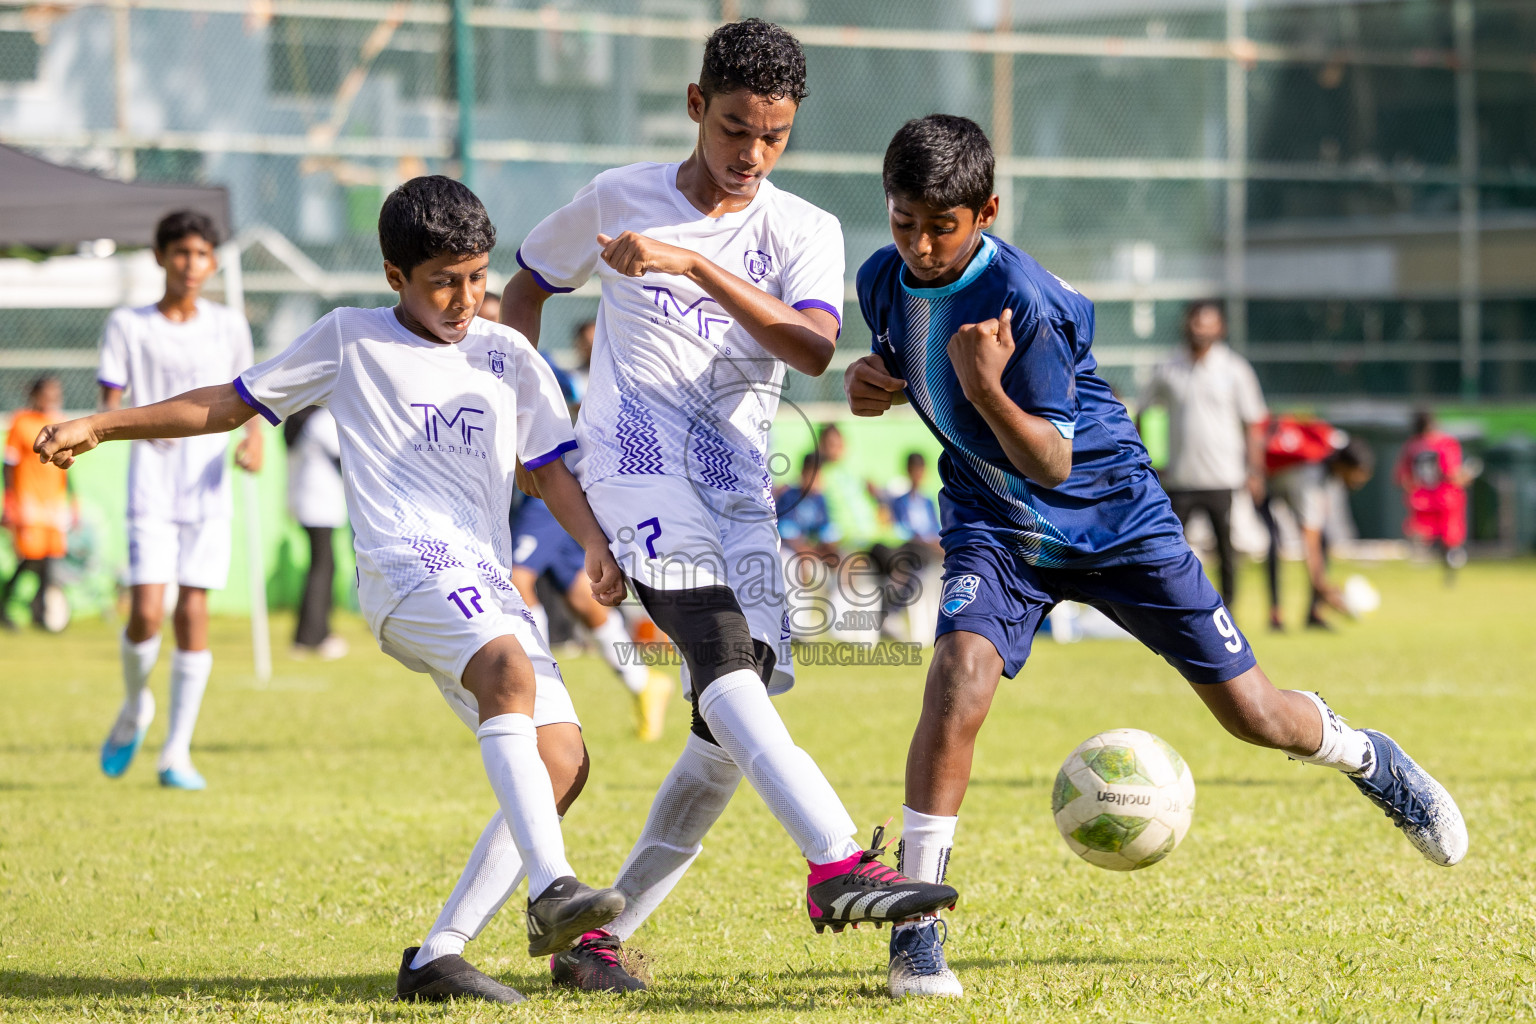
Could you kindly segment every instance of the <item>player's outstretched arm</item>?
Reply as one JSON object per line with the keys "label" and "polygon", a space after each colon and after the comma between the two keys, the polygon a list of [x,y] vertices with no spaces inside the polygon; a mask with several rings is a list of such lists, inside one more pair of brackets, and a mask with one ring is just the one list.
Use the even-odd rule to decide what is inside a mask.
{"label": "player's outstretched arm", "polygon": [[1301,531],[1302,535],[1304,559],[1312,589],[1321,600],[1336,611],[1354,617],[1344,600],[1342,592],[1327,577],[1326,557],[1323,546],[1323,530],[1313,527],[1306,527]]}
{"label": "player's outstretched arm", "polygon": [[797,310],[691,250],[666,244],[630,231],[615,237],[597,234],[602,259],[620,273],[637,278],[655,272],[688,277],[721,305],[764,349],[794,369],[813,377],[825,372],[834,354],[839,325],[836,316],[819,309]]}
{"label": "player's outstretched arm", "polygon": [[851,363],[844,372],[844,389],[851,411],[858,416],[880,416],[894,404],[904,404],[908,401],[905,394],[906,380],[890,376],[883,361],[878,355],[871,353]]}
{"label": "player's outstretched arm", "polygon": [[964,394],[989,425],[1011,463],[1027,478],[1049,488],[1060,486],[1070,475],[1072,464],[1072,441],[1064,436],[1050,420],[1024,411],[1007,395],[1000,378],[1014,350],[1014,341],[1011,331],[1012,309],[1005,308],[998,319],[962,326],[949,341],[948,352]]}
{"label": "player's outstretched arm", "polygon": [[43,461],[68,469],[77,457],[106,441],[144,439],[174,438],[231,431],[255,415],[256,410],[244,402],[232,383],[197,389],[148,406],[107,411],[45,427],[34,442],[33,449]]}
{"label": "player's outstretched arm", "polygon": [[537,349],[539,341],[543,305],[552,294],[539,285],[531,272],[521,268],[508,282],[503,291],[499,322],[519,332]]}
{"label": "player's outstretched arm", "polygon": [[623,575],[609,547],[609,541],[595,517],[579,484],[562,461],[558,458],[531,471],[543,499],[563,529],[584,548],[585,554],[585,568],[591,584],[593,595],[601,604],[612,607],[621,603],[625,595],[625,585]]}

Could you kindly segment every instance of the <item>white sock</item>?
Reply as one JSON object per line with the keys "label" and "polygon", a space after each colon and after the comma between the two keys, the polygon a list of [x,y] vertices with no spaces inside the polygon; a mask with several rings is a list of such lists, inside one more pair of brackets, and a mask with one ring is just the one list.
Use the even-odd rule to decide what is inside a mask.
{"label": "white sock", "polygon": [[175,649],[171,658],[171,671],[168,732],[159,760],[159,770],[190,766],[190,744],[212,667],[213,657],[211,650],[187,651]]}
{"label": "white sock", "polygon": [[1293,759],[1305,763],[1335,768],[1348,773],[1358,773],[1369,768],[1374,760],[1373,747],[1365,733],[1348,726],[1316,693],[1305,691],[1293,691],[1307,697],[1318,709],[1322,723],[1322,741],[1318,750],[1310,756],[1287,755]]}
{"label": "white sock", "polygon": [[154,699],[147,687],[147,680],[157,661],[161,646],[160,634],[138,643],[130,642],[125,634],[120,637],[120,656],[125,694],[125,699],[113,727],[111,740],[118,745],[129,743],[139,729],[147,727],[154,714]]}
{"label": "white sock", "polygon": [[861,851],[852,838],[856,828],[832,787],[810,756],[793,742],[757,673],[743,668],[724,675],[706,687],[698,702],[700,713],[719,742],[811,863],[822,864],[842,860]]}
{"label": "white sock", "polygon": [[482,722],[477,733],[485,769],[506,820],[518,853],[528,872],[530,899],[537,898],[556,878],[576,874],[566,859],[560,824],[548,771],[538,754],[536,729],[530,717],[522,714],[504,714]]}
{"label": "white sock", "polygon": [[474,847],[464,871],[410,966],[417,969],[442,956],[461,953],[468,941],[476,938],[521,882],[525,874],[522,860],[514,843],[504,814],[498,811],[491,819]]}
{"label": "white sock", "polygon": [[548,612],[541,603],[529,605],[529,610],[540,636],[547,646],[549,642],[549,627]]}
{"label": "white sock", "polygon": [[617,610],[612,610],[604,622],[591,631],[599,652],[608,665],[616,672],[627,689],[634,694],[638,694],[645,688],[649,674],[648,668],[637,658],[631,657],[627,659],[620,653],[629,649],[632,641],[622,616]]}
{"label": "white sock", "polygon": [[605,929],[626,941],[672,891],[702,850],[701,840],[726,808],[743,775],[725,750],[690,733],[683,753],[663,781],[652,804],[642,833],[620,870],[615,885],[626,895],[626,910]]}
{"label": "white sock", "polygon": [[935,884],[944,883],[958,821],[957,816],[941,816],[922,813],[904,805],[901,841],[899,845],[897,871],[917,881]]}

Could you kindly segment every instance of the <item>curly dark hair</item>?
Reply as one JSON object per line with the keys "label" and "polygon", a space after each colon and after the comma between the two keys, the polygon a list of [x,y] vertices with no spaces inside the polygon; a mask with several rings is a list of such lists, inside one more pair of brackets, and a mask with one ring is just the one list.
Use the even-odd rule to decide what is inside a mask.
{"label": "curly dark hair", "polygon": [[740,90],[773,100],[789,97],[797,104],[807,95],[805,54],[797,39],[778,25],[754,17],[720,26],[707,40],[698,84],[706,100]]}
{"label": "curly dark hair", "polygon": [[886,194],[920,202],[937,209],[964,207],[978,213],[993,193],[995,159],[991,145],[981,127],[970,119],[953,115],[933,114],[906,122],[895,134],[885,153],[882,178]]}
{"label": "curly dark hair", "polygon": [[437,256],[448,253],[465,257],[489,253],[496,245],[496,231],[483,204],[475,194],[459,181],[442,175],[429,175],[410,179],[393,190],[384,201],[377,224],[383,258],[408,276],[414,268]]}
{"label": "curly dark hair", "polygon": [[219,232],[212,218],[203,213],[192,210],[178,210],[165,215],[156,225],[154,247],[156,251],[162,252],[170,245],[187,237],[195,235],[201,237],[211,246],[216,248],[220,243]]}

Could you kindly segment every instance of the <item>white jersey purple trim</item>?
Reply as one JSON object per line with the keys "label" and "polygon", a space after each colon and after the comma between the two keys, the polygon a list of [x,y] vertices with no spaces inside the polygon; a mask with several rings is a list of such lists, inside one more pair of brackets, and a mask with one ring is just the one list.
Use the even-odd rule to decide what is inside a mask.
{"label": "white jersey purple trim", "polygon": [[746,501],[772,515],[771,479],[766,469],[768,436],[783,387],[785,366],[694,282],[682,276],[650,274],[637,278],[619,274],[603,263],[595,237],[631,231],[693,251],[798,310],[821,309],[842,324],[844,245],[836,218],[765,180],[747,209],[713,217],[700,212],[675,186],[679,164],[640,163],[603,172],[531,231],[518,251],[518,261],[547,292],[569,292],[596,275],[602,285],[589,381],[576,431],[582,453],[574,467],[584,486],[615,476],[680,476],[721,496],[714,503]]}

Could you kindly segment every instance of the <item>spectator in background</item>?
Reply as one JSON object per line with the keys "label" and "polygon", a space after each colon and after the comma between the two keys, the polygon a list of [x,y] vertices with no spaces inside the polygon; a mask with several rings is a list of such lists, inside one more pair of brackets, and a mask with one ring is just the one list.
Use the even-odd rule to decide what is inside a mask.
{"label": "spectator in background", "polygon": [[1184,346],[1173,358],[1157,367],[1141,408],[1162,405],[1169,413],[1169,445],[1167,465],[1159,474],[1174,511],[1186,528],[1195,513],[1204,511],[1214,531],[1221,595],[1230,610],[1235,596],[1236,561],[1231,539],[1232,492],[1245,487],[1256,504],[1264,497],[1263,424],[1268,415],[1258,380],[1249,362],[1225,345],[1226,323],[1223,305],[1211,299],[1189,304],[1183,322]]}
{"label": "spectator in background", "polygon": [[869,551],[876,568],[886,580],[883,596],[883,630],[890,634],[890,615],[916,602],[921,596],[921,577],[929,566],[942,562],[943,551],[939,541],[940,521],[936,501],[922,490],[927,468],[927,459],[921,452],[914,451],[907,454],[905,465],[908,484],[907,490],[885,496],[883,503],[900,544],[894,547],[876,542]]}
{"label": "spectator in background", "polygon": [[310,561],[299,610],[293,647],[295,657],[316,656],[328,661],[345,656],[349,649],[345,640],[331,632],[330,624],[335,577],[334,531],[347,522],[337,426],[328,409],[313,405],[289,417],[282,426],[288,453],[288,507],[295,520],[303,527],[309,541]]}
{"label": "spectator in background", "polygon": [[884,497],[876,487],[843,461],[847,443],[841,431],[835,424],[826,424],[820,430],[817,443],[819,493],[824,494],[828,515],[838,531],[844,550],[866,550],[886,534],[881,525],[879,513]]}
{"label": "spectator in background", "polygon": [[838,559],[838,544],[842,535],[830,516],[827,501],[822,491],[819,469],[819,456],[813,452],[803,459],[799,484],[783,489],[775,498],[779,532],[786,545],[795,555],[810,555],[821,559],[831,566],[836,566]]}
{"label": "spectator in background", "polygon": [[30,608],[33,623],[41,627],[48,626],[51,618],[47,613],[55,563],[67,554],[67,534],[75,518],[66,471],[50,464],[42,463],[33,455],[32,446],[43,426],[62,421],[62,387],[56,377],[44,376],[34,381],[28,391],[28,406],[13,415],[4,450],[4,498],[1,524],[11,531],[18,565],[0,592],[0,628],[15,629],[6,611],[22,574],[30,572],[37,578],[37,589]]}
{"label": "spectator in background", "polygon": [[905,466],[909,487],[905,492],[889,497],[886,502],[894,527],[904,542],[914,542],[927,547],[934,553],[942,554],[939,544],[940,525],[937,504],[922,490],[927,468],[927,459],[921,452],[913,451],[907,455]]}
{"label": "spectator in background", "polygon": [[1266,426],[1266,463],[1268,467],[1268,495],[1259,510],[1271,536],[1268,560],[1271,630],[1284,630],[1280,607],[1279,572],[1279,535],[1272,506],[1277,501],[1287,505],[1300,531],[1311,592],[1306,627],[1318,629],[1331,628],[1322,614],[1324,606],[1351,616],[1340,590],[1327,579],[1328,552],[1326,530],[1331,511],[1330,478],[1338,479],[1347,490],[1358,490],[1372,477],[1375,456],[1367,444],[1324,422],[1283,416]]}
{"label": "spectator in background", "polygon": [[1466,563],[1467,509],[1466,490],[1474,476],[1463,463],[1461,446],[1455,438],[1438,430],[1432,412],[1426,409],[1415,412],[1412,436],[1403,446],[1395,472],[1395,480],[1404,493],[1409,512],[1403,526],[1405,535],[1415,543],[1433,547],[1439,552],[1446,566],[1448,584],[1454,580],[1454,572]]}
{"label": "spectator in background", "polygon": [[579,322],[574,328],[571,341],[572,353],[572,366],[568,373],[574,386],[578,401],[585,397],[589,379],[596,324],[594,320],[589,319]]}

